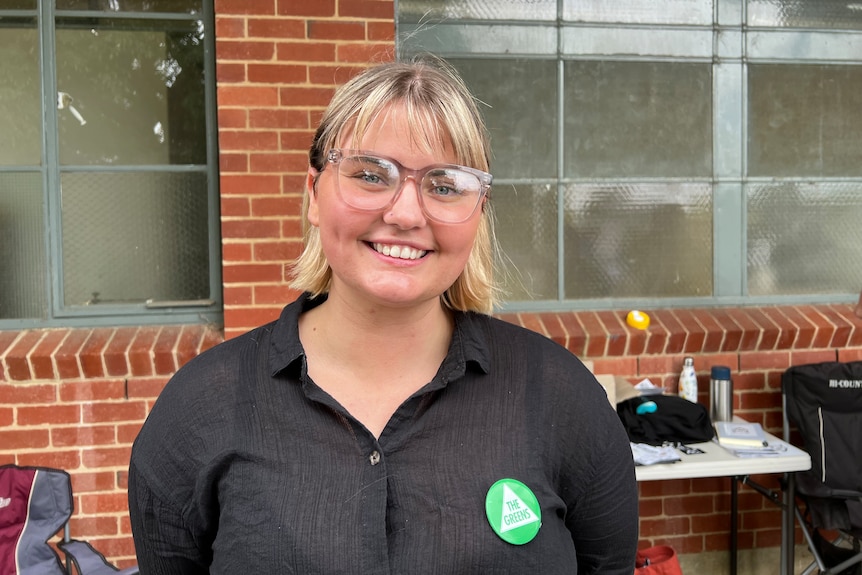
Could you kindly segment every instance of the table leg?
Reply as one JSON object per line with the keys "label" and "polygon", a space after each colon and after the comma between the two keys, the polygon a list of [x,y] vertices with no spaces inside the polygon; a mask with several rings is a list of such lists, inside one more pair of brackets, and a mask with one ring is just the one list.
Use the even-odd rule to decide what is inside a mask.
{"label": "table leg", "polygon": [[781,542],[780,575],[792,575],[794,567],[795,557],[795,529],[794,516],[795,494],[795,473],[785,473],[786,485],[783,496],[781,522]]}
{"label": "table leg", "polygon": [[731,477],[731,509],[730,518],[731,522],[730,529],[730,575],[737,575],[738,536],[738,492],[737,477]]}

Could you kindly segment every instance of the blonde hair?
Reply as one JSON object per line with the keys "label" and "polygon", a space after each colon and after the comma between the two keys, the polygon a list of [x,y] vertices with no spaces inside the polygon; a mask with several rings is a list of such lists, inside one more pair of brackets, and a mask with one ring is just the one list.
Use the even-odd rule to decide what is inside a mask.
{"label": "blonde hair", "polygon": [[[325,167],[327,153],[349,129],[353,131],[354,148],[362,138],[369,124],[392,104],[404,105],[410,125],[415,127],[411,135],[414,144],[430,149],[450,139],[457,163],[489,172],[490,144],[485,126],[474,98],[456,71],[441,59],[425,56],[409,62],[393,62],[377,65],[364,71],[339,88],[325,112],[315,135],[309,154],[309,163],[319,174]],[[444,305],[454,310],[491,313],[498,302],[500,291],[494,280],[494,269],[499,250],[494,233],[493,211],[488,196],[484,203],[474,244],[463,272],[441,297]],[[328,292],[331,286],[332,272],[321,245],[319,230],[308,223],[308,198],[306,194],[303,205],[304,249],[292,268],[292,288],[309,292],[315,297]]]}

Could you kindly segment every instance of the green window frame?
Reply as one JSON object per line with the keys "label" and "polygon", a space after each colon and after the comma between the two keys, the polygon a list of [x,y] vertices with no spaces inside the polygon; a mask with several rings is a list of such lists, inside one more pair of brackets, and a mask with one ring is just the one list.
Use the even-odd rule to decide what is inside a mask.
{"label": "green window frame", "polygon": [[222,313],[213,7],[211,0],[9,0],[0,9],[0,27],[5,35],[4,49],[15,52],[0,65],[5,87],[0,87],[0,131],[10,134],[0,146],[0,268],[5,268],[0,284],[0,329],[42,327],[221,322]]}

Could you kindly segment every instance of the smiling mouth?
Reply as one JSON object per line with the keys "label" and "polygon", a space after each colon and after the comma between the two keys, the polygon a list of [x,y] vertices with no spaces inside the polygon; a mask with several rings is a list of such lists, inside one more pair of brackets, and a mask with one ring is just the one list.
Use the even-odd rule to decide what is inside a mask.
{"label": "smiling mouth", "polygon": [[386,256],[407,260],[416,260],[421,258],[427,254],[428,252],[424,250],[419,250],[406,246],[390,245],[378,243],[370,244],[374,250]]}

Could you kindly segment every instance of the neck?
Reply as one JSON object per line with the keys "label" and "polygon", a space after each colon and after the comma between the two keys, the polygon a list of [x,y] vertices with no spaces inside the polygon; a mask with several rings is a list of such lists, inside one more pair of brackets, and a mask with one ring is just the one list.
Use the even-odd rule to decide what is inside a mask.
{"label": "neck", "polygon": [[386,366],[390,369],[400,364],[408,365],[422,359],[440,362],[447,352],[453,328],[453,318],[438,298],[417,306],[392,308],[359,303],[343,299],[337,294],[331,293],[326,302],[304,314],[300,319],[301,333],[305,343],[312,344],[319,351],[325,350],[326,356],[355,365]]}
{"label": "neck", "polygon": [[448,351],[453,329],[453,319],[437,299],[420,306],[393,310],[388,308],[364,307],[356,302],[348,302],[331,293],[325,302],[301,315],[299,321],[300,338],[305,349],[309,375],[317,385],[332,396],[349,413],[379,437],[395,411],[410,396],[433,379]]}

